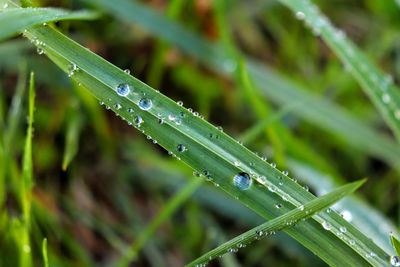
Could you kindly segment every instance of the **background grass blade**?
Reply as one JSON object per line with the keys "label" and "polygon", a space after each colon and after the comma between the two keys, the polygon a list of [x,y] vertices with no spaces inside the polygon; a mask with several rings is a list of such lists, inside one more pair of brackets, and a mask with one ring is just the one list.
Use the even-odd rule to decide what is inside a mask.
{"label": "background grass blade", "polygon": [[289,1],[291,0],[279,0],[295,13],[297,18],[305,21],[306,25],[312,28],[312,31],[323,39],[332,50],[336,53],[360,84],[372,101],[394,133],[398,140],[400,140],[400,88],[394,85],[391,76],[386,75],[370,62],[367,58],[351,41],[342,30],[335,28],[326,16],[321,13],[316,5],[309,0]]}
{"label": "background grass blade", "polygon": [[253,241],[269,235],[275,234],[275,231],[279,231],[289,227],[294,227],[300,220],[305,219],[329,207],[339,200],[358,189],[365,181],[365,180],[360,181],[345,185],[336,189],[325,195],[311,201],[301,206],[267,222],[252,229],[228,241],[198,258],[187,265],[188,266],[198,266],[203,264],[207,264],[212,260],[229,252],[234,252],[239,249],[246,246]]}
{"label": "background grass blade", "polygon": [[[267,219],[272,218],[309,201],[315,198],[310,193],[285,175],[239,144],[221,131],[146,85],[49,27],[36,27],[28,30],[27,35],[31,39],[36,38],[46,45],[42,48],[48,56],[67,73],[75,63],[76,71],[72,77],[82,84],[104,104],[130,123],[195,169],[201,172],[217,186],[253,209]],[[331,265],[340,265],[344,256],[349,266],[356,266],[369,264],[377,266],[387,264],[388,255],[361,233],[337,214],[333,212],[315,216],[313,220],[302,222],[295,228],[287,230],[288,233]],[[232,183],[232,178],[240,172],[250,173],[256,181],[248,190],[238,191],[237,187]],[[118,96],[116,89],[121,83],[128,83],[133,91],[125,97]],[[150,99],[152,104],[150,109],[144,110],[138,104],[144,99]],[[284,208],[278,209],[272,204],[285,199]],[[325,221],[331,225],[328,234],[320,224]],[[347,227],[347,232],[339,237],[337,235],[343,226]],[[336,250],[328,250],[330,246],[335,246]],[[368,257],[369,253],[374,253],[375,257]],[[188,149],[181,149],[182,144]]]}
{"label": "background grass blade", "polygon": [[77,153],[79,145],[79,137],[83,122],[83,119],[80,113],[79,105],[76,99],[73,99],[67,116],[67,129],[65,141],[65,147],[62,165],[62,170],[66,171],[70,163]]}
{"label": "background grass blade", "polygon": [[19,32],[21,32],[26,28],[30,26],[56,21],[64,20],[85,19],[92,19],[96,17],[95,13],[87,11],[82,11],[72,12],[61,9],[49,8],[26,8],[22,9],[18,8],[7,8],[0,11],[0,41],[5,39],[11,37]]}
{"label": "background grass blade", "polygon": [[48,267],[49,265],[48,261],[47,244],[47,238],[44,238],[42,242],[42,250],[43,260],[44,264],[43,265],[44,267]]}
{"label": "background grass blade", "polygon": [[129,266],[132,262],[136,260],[137,255],[139,252],[163,222],[167,219],[183,204],[202,183],[204,181],[201,179],[195,179],[190,182],[175,195],[173,197],[170,201],[168,201],[162,210],[158,213],[157,217],[153,219],[139,235],[135,241],[127,251],[116,265],[116,266],[123,267]]}
{"label": "background grass blade", "polygon": [[[334,103],[317,95],[307,92],[304,87],[299,85],[268,67],[254,60],[247,60],[246,64],[249,74],[263,95],[267,98],[280,105],[295,105],[293,114],[334,135],[339,137],[349,145],[359,150],[382,159],[400,172],[400,146],[388,138],[362,122]],[[211,43],[191,32],[179,24],[168,19],[161,14],[136,1],[118,0],[114,3],[104,0],[83,0],[100,8],[117,19],[138,24],[143,27],[151,33],[176,46],[211,68],[230,76],[234,73],[236,66],[227,53],[219,45]]]}

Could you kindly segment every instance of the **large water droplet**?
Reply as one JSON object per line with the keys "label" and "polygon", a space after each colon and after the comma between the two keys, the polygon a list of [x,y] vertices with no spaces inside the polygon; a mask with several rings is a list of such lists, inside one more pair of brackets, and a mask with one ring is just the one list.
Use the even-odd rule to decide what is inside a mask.
{"label": "large water droplet", "polygon": [[121,96],[126,96],[128,95],[130,91],[130,87],[129,85],[125,83],[122,83],[118,85],[116,91],[117,89],[117,94]]}
{"label": "large water droplet", "polygon": [[390,263],[391,265],[396,267],[400,266],[400,257],[395,255],[393,256],[391,256],[390,259]]}
{"label": "large water droplet", "polygon": [[239,189],[241,190],[245,190],[249,189],[252,183],[252,180],[248,173],[242,172],[234,176],[233,180],[233,184]]}
{"label": "large water droplet", "polygon": [[147,110],[151,109],[152,105],[152,103],[151,99],[147,98],[142,98],[139,102],[139,107],[143,110]]}

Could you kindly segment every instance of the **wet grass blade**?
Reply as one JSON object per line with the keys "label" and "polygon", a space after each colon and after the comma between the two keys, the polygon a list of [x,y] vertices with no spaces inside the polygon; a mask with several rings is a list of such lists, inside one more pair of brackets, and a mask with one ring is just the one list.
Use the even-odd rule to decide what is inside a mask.
{"label": "wet grass blade", "polygon": [[[334,103],[322,97],[309,93],[304,87],[297,84],[286,77],[254,60],[246,60],[249,74],[256,84],[262,95],[280,105],[296,105],[292,113],[299,117],[328,132],[338,136],[349,145],[366,153],[384,160],[400,173],[400,146],[388,138],[362,122]],[[118,0],[112,2],[105,0],[83,0],[100,8],[117,19],[139,24],[151,33],[171,43],[202,62],[207,66],[229,76],[233,75],[237,66],[230,58],[229,54],[216,44],[211,43],[191,32],[179,24],[170,20],[157,12],[136,1]]]}
{"label": "wet grass blade", "polygon": [[138,236],[136,240],[132,245],[127,252],[122,258],[115,266],[124,267],[128,266],[133,261],[135,261],[138,254],[145,244],[155,232],[163,222],[167,219],[183,204],[202,183],[204,181],[201,179],[196,179],[191,181],[184,187],[170,200],[166,204],[163,208],[158,214],[141,232]]}
{"label": "wet grass blade", "polygon": [[357,190],[366,180],[363,180],[345,185],[336,189],[325,195],[315,199],[303,205],[280,216],[271,220],[248,231],[228,241],[198,258],[187,265],[189,267],[196,266],[200,266],[203,264],[207,264],[212,260],[225,254],[231,252],[236,252],[237,250],[246,246],[253,241],[262,238],[289,227],[292,227],[300,221],[309,217],[329,207],[339,200]]}
{"label": "wet grass blade", "polygon": [[43,265],[44,267],[48,267],[49,265],[48,261],[47,244],[47,238],[44,238],[42,242],[42,250],[43,260],[44,264]]}
{"label": "wet grass blade", "polygon": [[[315,197],[281,171],[276,169],[223,132],[163,95],[53,29],[49,27],[36,27],[28,30],[26,36],[32,39],[36,39],[46,45],[42,47],[47,56],[68,74],[73,66],[75,70],[72,78],[83,85],[103,104],[163,147],[171,153],[205,176],[217,186],[267,219],[273,218],[314,199]],[[340,266],[345,258],[347,266],[373,265],[377,266],[387,264],[388,255],[380,248],[337,214],[333,212],[320,214],[294,228],[285,231],[331,265]],[[244,176],[244,183],[233,183],[234,177],[243,172],[251,174],[252,180]],[[324,220],[333,226],[328,233],[321,225]],[[344,225],[349,230],[342,236],[336,236]],[[275,204],[283,199],[285,208],[277,209]],[[247,187],[253,179],[255,183],[246,190],[239,190]],[[372,252],[377,256],[371,257],[367,256]],[[336,250],[329,250],[334,245]]]}
{"label": "wet grass blade", "polygon": [[9,8],[11,7],[1,10],[0,11],[0,41],[13,36],[22,31],[26,28],[30,26],[56,21],[65,20],[71,20],[92,19],[96,17],[95,13],[87,11],[82,11],[72,12],[65,10],[61,9],[49,8]]}
{"label": "wet grass blade", "polygon": [[324,14],[309,0],[301,0],[297,1],[285,0],[279,0],[288,7],[295,13],[297,18],[305,21],[306,25],[308,25],[316,35],[320,36],[327,44],[338,56],[347,68],[360,84],[364,90],[381,114],[399,141],[400,139],[400,88],[393,84],[392,77],[384,73],[373,64],[371,62],[362,51],[358,49],[342,30],[336,28]]}

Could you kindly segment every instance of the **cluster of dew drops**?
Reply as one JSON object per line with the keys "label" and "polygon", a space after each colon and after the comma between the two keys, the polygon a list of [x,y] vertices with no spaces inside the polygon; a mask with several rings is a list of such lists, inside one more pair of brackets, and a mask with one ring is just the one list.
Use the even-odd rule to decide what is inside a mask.
{"label": "cluster of dew drops", "polygon": [[386,75],[380,74],[378,70],[375,71],[373,66],[366,62],[356,59],[356,57],[361,57],[353,47],[352,43],[347,41],[346,33],[341,30],[334,27],[328,18],[319,11],[318,7],[313,4],[308,0],[302,0],[309,8],[311,14],[307,15],[302,11],[297,11],[294,16],[299,20],[304,20],[307,26],[311,28],[314,35],[319,36],[324,28],[327,32],[332,33],[332,40],[339,46],[340,46],[348,59],[344,64],[345,70],[349,71],[360,72],[361,75],[368,78],[370,83],[373,84],[373,88],[378,88],[379,90],[375,92],[383,104],[387,106],[391,111],[393,116],[396,120],[400,120],[400,110],[397,103],[391,99],[389,90],[393,90],[393,77],[390,75]]}

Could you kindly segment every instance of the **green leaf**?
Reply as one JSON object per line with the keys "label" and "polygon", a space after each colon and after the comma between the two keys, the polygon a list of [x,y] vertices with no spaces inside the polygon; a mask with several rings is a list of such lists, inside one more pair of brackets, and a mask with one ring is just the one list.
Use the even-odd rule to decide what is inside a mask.
{"label": "green leaf", "polygon": [[82,127],[82,123],[83,123],[81,114],[79,108],[78,101],[75,99],[73,99],[69,110],[67,114],[67,130],[66,134],[64,154],[62,164],[62,171],[66,171],[70,163],[77,153],[79,145],[79,135]]}
{"label": "green leaf", "polygon": [[[247,246],[251,242],[275,233],[275,231],[279,231],[289,227],[292,227],[301,221],[329,207],[339,200],[358,189],[366,180],[362,180],[345,185],[334,190],[327,194],[315,199],[280,216],[271,220],[248,231],[228,241],[198,258],[187,265],[188,266],[200,266],[203,264],[208,264],[208,262],[228,252],[235,252],[240,248]],[[329,225],[324,226],[329,228]],[[344,231],[343,227],[342,231]]]}
{"label": "green leaf", "polygon": [[399,141],[400,139],[400,89],[393,84],[392,77],[385,74],[374,65],[353,43],[342,30],[336,28],[324,14],[322,14],[318,7],[309,0],[300,0],[296,1],[288,0],[279,0],[288,7],[295,13],[297,18],[305,21],[306,25],[310,27],[314,33],[322,38],[327,44],[338,56],[356,79],[379,111],[396,136]]}
{"label": "green leaf", "polygon": [[26,28],[30,26],[56,21],[65,20],[70,20],[93,19],[97,16],[95,13],[87,11],[82,11],[72,12],[65,10],[61,9],[49,8],[9,8],[11,7],[1,10],[0,11],[0,41],[5,39],[11,37],[19,32],[21,32]]}
{"label": "green leaf", "polygon": [[400,256],[400,243],[399,238],[398,240],[394,234],[393,233],[390,237],[392,244],[393,247],[396,253],[396,254]]}
{"label": "green leaf", "polygon": [[[362,122],[334,103],[322,97],[309,93],[305,89],[284,76],[254,60],[246,60],[249,74],[262,95],[280,105],[294,106],[293,114],[332,134],[340,137],[349,145],[368,154],[384,160],[400,173],[400,146],[388,138]],[[165,40],[178,47],[212,69],[230,76],[234,74],[236,67],[235,63],[230,58],[229,54],[217,44],[213,44],[192,33],[183,27],[137,1],[123,0],[116,0],[112,2],[107,0],[83,0],[100,8],[117,19],[139,24],[151,33]]]}
{"label": "green leaf", "polygon": [[[316,198],[283,173],[276,169],[223,132],[155,90],[69,39],[65,36],[49,27],[35,27],[28,30],[26,36],[32,39],[36,39],[45,44],[43,47],[44,53],[68,74],[72,68],[77,69],[71,77],[83,85],[104,104],[128,122],[197,171],[202,173],[217,186],[267,219],[273,218]],[[294,228],[288,229],[287,233],[311,250],[328,263],[337,266],[342,265],[345,258],[348,266],[364,266],[369,264],[377,266],[386,264],[388,255],[370,240],[337,214],[332,212],[318,215]],[[233,182],[234,177],[241,172],[249,173],[254,181],[248,190],[240,190]],[[126,96],[118,95],[117,88],[126,84],[130,85],[130,92]],[[327,233],[320,224],[325,221],[332,225],[331,231]],[[277,209],[274,204],[282,199],[286,200],[284,208]],[[345,234],[338,236],[339,230],[344,225],[348,230]],[[376,257],[368,257],[372,250]],[[147,103],[141,107],[138,103]],[[182,144],[187,148],[182,150]],[[333,245],[335,250],[330,249]]]}
{"label": "green leaf", "polygon": [[49,266],[48,261],[47,244],[47,238],[44,238],[42,242],[42,250],[43,260],[44,264],[43,265],[44,267],[48,267]]}

